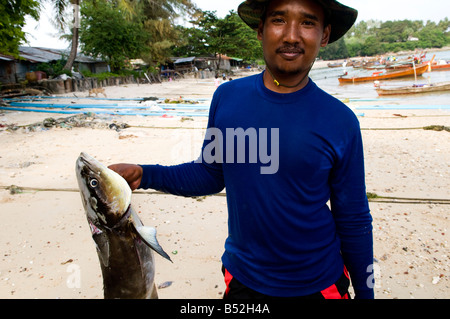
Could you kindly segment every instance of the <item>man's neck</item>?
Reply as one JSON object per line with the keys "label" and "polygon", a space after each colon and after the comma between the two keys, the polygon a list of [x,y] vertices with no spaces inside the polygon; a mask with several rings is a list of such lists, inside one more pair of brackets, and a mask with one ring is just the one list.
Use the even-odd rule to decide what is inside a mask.
{"label": "man's neck", "polygon": [[270,70],[266,66],[266,70],[263,75],[264,85],[270,90],[279,93],[292,93],[300,90],[304,88],[308,84],[309,80],[309,70],[298,75],[300,76],[291,79],[279,78],[281,79],[276,78]]}

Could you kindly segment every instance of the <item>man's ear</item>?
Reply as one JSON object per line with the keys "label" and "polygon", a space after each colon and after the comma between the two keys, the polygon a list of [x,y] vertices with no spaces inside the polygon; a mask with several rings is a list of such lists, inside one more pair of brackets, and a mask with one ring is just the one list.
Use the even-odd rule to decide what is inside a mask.
{"label": "man's ear", "polygon": [[262,37],[264,25],[262,21],[262,19],[259,23],[259,24],[257,32],[257,39],[261,41],[262,39]]}
{"label": "man's ear", "polygon": [[329,41],[331,32],[331,26],[329,23],[324,29],[324,30],[321,42],[321,47],[326,47]]}

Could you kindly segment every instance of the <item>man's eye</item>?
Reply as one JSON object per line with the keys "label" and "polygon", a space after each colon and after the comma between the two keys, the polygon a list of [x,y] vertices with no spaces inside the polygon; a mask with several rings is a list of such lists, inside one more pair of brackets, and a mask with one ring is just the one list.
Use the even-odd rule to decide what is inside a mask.
{"label": "man's eye", "polygon": [[284,20],[280,18],[274,18],[273,20],[272,18],[272,23],[274,23],[279,24],[284,22]]}
{"label": "man's eye", "polygon": [[303,25],[310,26],[314,26],[315,24],[315,22],[313,21],[307,20],[303,22]]}

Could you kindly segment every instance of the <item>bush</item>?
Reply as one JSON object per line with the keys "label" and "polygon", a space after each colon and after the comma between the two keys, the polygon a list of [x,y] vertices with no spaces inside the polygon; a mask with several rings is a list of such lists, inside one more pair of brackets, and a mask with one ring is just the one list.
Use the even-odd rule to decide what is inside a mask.
{"label": "bush", "polygon": [[123,69],[125,70],[120,70],[116,73],[107,72],[97,73],[93,73],[89,71],[83,71],[81,72],[84,77],[89,78],[95,78],[99,80],[100,81],[102,81],[106,79],[114,77],[131,76],[131,75],[135,77],[136,78],[140,78],[144,76],[143,73],[145,71],[138,71]]}
{"label": "bush", "polygon": [[52,61],[48,63],[39,63],[36,68],[36,71],[42,71],[46,73],[48,77],[56,77],[62,74],[65,74],[69,76],[73,76],[72,75],[71,71],[67,70],[62,69],[65,65],[66,61],[65,59],[61,59],[57,61]]}

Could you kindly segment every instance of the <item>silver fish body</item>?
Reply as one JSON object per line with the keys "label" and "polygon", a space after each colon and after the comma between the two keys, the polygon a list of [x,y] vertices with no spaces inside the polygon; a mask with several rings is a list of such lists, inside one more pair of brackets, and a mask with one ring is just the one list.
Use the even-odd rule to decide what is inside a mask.
{"label": "silver fish body", "polygon": [[126,298],[139,299],[158,298],[156,287],[154,282],[155,266],[152,249],[165,258],[171,260],[156,240],[156,229],[144,226],[131,205],[131,190],[127,183],[120,175],[103,165],[92,157],[82,152],[76,162],[76,174],[83,204],[94,242],[95,242],[102,272],[105,298]]}

